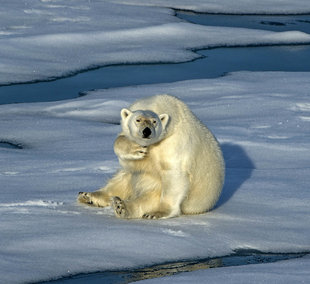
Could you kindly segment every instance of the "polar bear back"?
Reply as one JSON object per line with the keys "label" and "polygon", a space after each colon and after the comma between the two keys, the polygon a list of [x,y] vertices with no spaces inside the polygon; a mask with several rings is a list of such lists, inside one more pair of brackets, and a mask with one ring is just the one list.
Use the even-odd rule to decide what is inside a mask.
{"label": "polar bear back", "polygon": [[159,115],[165,113],[169,115],[169,123],[167,127],[167,132],[169,136],[173,134],[182,137],[182,144],[187,143],[196,142],[200,145],[206,143],[202,141],[208,140],[212,140],[212,143],[218,144],[215,138],[208,128],[195,116],[186,104],[174,96],[164,94],[162,95],[157,95],[138,100],[130,106],[130,111],[143,110],[151,110]]}

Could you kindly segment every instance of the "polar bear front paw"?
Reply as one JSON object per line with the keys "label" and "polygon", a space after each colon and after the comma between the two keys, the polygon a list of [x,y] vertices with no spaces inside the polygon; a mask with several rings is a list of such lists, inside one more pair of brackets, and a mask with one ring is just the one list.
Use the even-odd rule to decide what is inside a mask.
{"label": "polar bear front paw", "polygon": [[130,152],[125,154],[121,154],[119,155],[121,159],[128,160],[140,160],[147,156],[147,147],[138,145],[135,145],[131,150]]}
{"label": "polar bear front paw", "polygon": [[147,154],[147,147],[145,146],[141,146],[139,145],[135,147],[134,150],[134,155],[139,159],[140,159],[144,158]]}
{"label": "polar bear front paw", "polygon": [[117,196],[112,198],[112,203],[114,210],[116,216],[120,218],[128,218],[128,212],[125,205],[125,202],[118,197]]}

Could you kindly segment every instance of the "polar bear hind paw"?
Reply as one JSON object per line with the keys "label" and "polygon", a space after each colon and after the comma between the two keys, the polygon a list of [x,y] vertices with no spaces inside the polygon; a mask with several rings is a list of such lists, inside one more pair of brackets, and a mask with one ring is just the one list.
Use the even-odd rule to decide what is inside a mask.
{"label": "polar bear hind paw", "polygon": [[124,201],[119,198],[119,197],[116,196],[112,198],[112,203],[114,210],[116,216],[120,218],[128,218],[128,212],[125,205]]}
{"label": "polar bear hind paw", "polygon": [[89,193],[85,192],[79,192],[78,200],[79,202],[91,205],[93,204],[93,202]]}
{"label": "polar bear hind paw", "polygon": [[167,214],[163,212],[154,212],[150,213],[146,213],[141,217],[144,219],[159,219],[167,217]]}

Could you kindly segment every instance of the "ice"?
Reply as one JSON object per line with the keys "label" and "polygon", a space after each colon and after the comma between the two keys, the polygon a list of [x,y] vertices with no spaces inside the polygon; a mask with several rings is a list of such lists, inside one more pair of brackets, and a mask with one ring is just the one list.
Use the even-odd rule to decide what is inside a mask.
{"label": "ice", "polygon": [[[238,249],[254,249],[266,252],[301,252],[310,250],[309,237],[309,157],[309,121],[301,118],[310,116],[308,93],[310,82],[309,73],[261,72],[239,72],[215,79],[185,81],[167,84],[149,85],[94,91],[81,98],[62,102],[8,105],[0,106],[0,140],[23,145],[22,149],[0,147],[1,156],[0,173],[1,182],[0,225],[0,266],[2,283],[20,283],[50,279],[80,273],[135,267],[183,259],[202,258],[227,255]],[[227,171],[226,182],[222,196],[215,210],[206,214],[155,221],[117,219],[110,208],[91,208],[77,205],[75,199],[79,191],[92,191],[104,184],[119,167],[116,157],[113,153],[113,142],[119,130],[119,111],[138,98],[159,93],[168,93],[179,97],[186,102],[202,121],[206,123],[220,141],[225,156]],[[244,277],[251,275],[264,277],[264,267],[236,268],[234,279],[244,270]],[[283,264],[275,264],[275,273]],[[211,277],[222,270],[213,270]],[[299,271],[305,274],[306,270],[301,266]]]}
{"label": "ice", "polygon": [[[310,43],[310,35],[305,33],[296,31],[282,32],[264,31],[252,29],[221,27],[207,27],[184,22],[173,16],[173,10],[159,7],[144,7],[139,2],[137,7],[130,2],[116,4],[109,1],[95,2],[83,0],[69,1],[60,0],[55,2],[45,1],[31,1],[23,2],[15,0],[5,2],[0,9],[0,52],[0,84],[48,80],[72,74],[79,71],[106,65],[136,63],[181,62],[193,60],[201,57],[192,50],[213,47],[286,44],[299,44]],[[297,6],[292,11],[296,12],[304,4],[303,9],[309,5],[304,0],[288,7]],[[240,2],[239,12],[243,12],[245,5]],[[196,7],[204,7],[201,1]],[[155,5],[166,5],[151,1]]]}
{"label": "ice", "polygon": [[[309,73],[267,72],[239,72],[215,79],[197,80],[94,91],[79,99],[49,103],[0,105],[0,273],[0,283],[21,283],[52,279],[80,273],[136,267],[166,262],[228,255],[237,249],[254,249],[266,252],[310,252],[309,204],[310,116],[309,98],[310,80]],[[129,63],[182,62],[200,57],[193,50],[210,47],[310,43],[310,35],[296,31],[286,32],[274,32],[239,28],[209,27],[186,23],[175,17],[172,8],[225,13],[310,13],[309,1],[235,1],[162,1],[158,0],[142,1],[36,0],[20,1],[3,0],[0,9],[0,84],[50,79],[98,66]],[[155,221],[117,219],[110,208],[94,208],[78,205],[75,201],[78,191],[92,191],[103,185],[119,167],[117,159],[113,152],[113,142],[119,130],[119,111],[137,99],[160,93],[168,93],[184,100],[200,119],[207,124],[220,142],[225,156],[227,174],[223,194],[215,209],[207,214]],[[309,280],[309,256],[296,260],[264,265],[217,269],[178,276],[169,280],[188,282],[205,279],[215,282],[227,282],[227,276],[232,282],[267,281],[300,282]]]}

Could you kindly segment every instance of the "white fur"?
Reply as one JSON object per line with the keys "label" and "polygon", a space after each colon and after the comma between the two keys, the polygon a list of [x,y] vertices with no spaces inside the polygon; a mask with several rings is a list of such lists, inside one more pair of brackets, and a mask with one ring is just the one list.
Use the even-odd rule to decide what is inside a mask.
{"label": "white fur", "polygon": [[[126,109],[121,110],[122,126],[122,131],[116,140],[114,149],[119,158],[122,169],[115,177],[110,180],[107,186],[96,192],[80,194],[79,201],[99,206],[105,206],[109,204],[109,199],[114,196],[120,197],[113,199],[112,204],[118,217],[127,218],[165,218],[174,217],[183,214],[194,214],[206,212],[213,208],[219,197],[224,183],[224,162],[218,142],[206,126],[202,124],[183,102],[176,98],[168,95],[159,95],[139,100]],[[143,130],[147,127],[152,132],[147,138],[143,138]]]}

